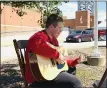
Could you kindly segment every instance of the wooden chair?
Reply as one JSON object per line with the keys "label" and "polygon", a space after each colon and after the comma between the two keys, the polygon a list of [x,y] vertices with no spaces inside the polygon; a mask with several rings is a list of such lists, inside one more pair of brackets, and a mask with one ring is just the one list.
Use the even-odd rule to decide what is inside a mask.
{"label": "wooden chair", "polygon": [[103,85],[103,88],[106,88],[107,86],[106,84],[107,80],[107,67],[100,81],[99,80],[95,81],[95,83],[93,85],[94,88],[102,88]]}
{"label": "wooden chair", "polygon": [[[24,84],[25,88],[29,88],[29,86],[26,80],[25,79],[25,57],[22,51],[23,49],[25,54],[26,47],[28,42],[28,40],[21,40],[17,41],[15,38],[13,41],[15,50],[18,58],[20,68],[22,76],[24,80]],[[107,67],[106,70],[104,73],[103,77],[102,77],[100,82],[99,83],[95,83],[93,84],[94,88],[101,88],[102,85],[105,79],[106,77],[107,79]]]}
{"label": "wooden chair", "polygon": [[24,84],[25,88],[28,88],[28,84],[26,80],[25,79],[25,57],[22,51],[23,49],[25,54],[26,47],[28,42],[28,40],[21,40],[17,41],[15,38],[13,41],[15,50],[18,58],[20,68],[22,76],[24,80]]}

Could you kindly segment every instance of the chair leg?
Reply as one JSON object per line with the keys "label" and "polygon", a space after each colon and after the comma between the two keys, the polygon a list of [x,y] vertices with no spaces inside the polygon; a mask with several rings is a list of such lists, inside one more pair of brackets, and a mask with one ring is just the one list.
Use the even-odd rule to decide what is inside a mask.
{"label": "chair leg", "polygon": [[28,83],[26,82],[24,82],[25,88],[28,88]]}
{"label": "chair leg", "polygon": [[100,81],[98,80],[96,80],[93,85],[94,88],[98,88],[98,85]]}

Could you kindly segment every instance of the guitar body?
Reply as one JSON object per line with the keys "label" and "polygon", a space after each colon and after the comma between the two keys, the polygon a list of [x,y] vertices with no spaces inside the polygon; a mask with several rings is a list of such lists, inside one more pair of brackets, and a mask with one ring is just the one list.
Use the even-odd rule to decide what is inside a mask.
{"label": "guitar body", "polygon": [[[45,57],[37,54],[33,54],[30,58],[30,65],[33,76],[39,81],[46,80],[52,80],[57,77],[57,76],[60,72],[68,70],[68,66],[66,62],[66,61],[62,64],[58,64],[54,59],[48,58]],[[51,46],[59,51],[58,49],[60,48],[56,47],[54,47],[53,45]]]}

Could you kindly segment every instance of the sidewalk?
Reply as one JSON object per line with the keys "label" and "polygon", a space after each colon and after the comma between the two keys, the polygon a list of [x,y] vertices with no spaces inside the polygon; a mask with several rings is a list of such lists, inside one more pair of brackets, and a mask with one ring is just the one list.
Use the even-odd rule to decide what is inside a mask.
{"label": "sidewalk", "polygon": [[13,39],[21,40],[22,39],[27,39],[27,41],[30,37],[32,35],[37,32],[37,30],[34,30],[30,31],[25,31],[17,32],[5,33],[1,34],[1,46],[13,46]]}

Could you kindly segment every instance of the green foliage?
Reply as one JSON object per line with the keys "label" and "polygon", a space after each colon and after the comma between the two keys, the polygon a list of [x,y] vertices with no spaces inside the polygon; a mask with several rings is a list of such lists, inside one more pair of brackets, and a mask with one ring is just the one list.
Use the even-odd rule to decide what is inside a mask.
{"label": "green foliage", "polygon": [[[45,25],[44,25],[48,16],[53,13],[56,14],[60,15],[61,17],[62,15],[62,11],[56,6],[60,4],[61,4],[61,0],[53,1],[55,0],[50,0],[46,1],[9,1],[11,2],[7,1],[9,2],[5,1],[1,1],[1,3],[3,3],[5,5],[11,6],[19,9],[15,12],[20,16],[20,17],[26,14],[27,13],[22,10],[25,9],[29,9],[34,8],[38,10],[41,14],[41,18],[38,22],[40,23],[42,27],[45,27]],[[68,1],[65,1],[66,4]]]}

